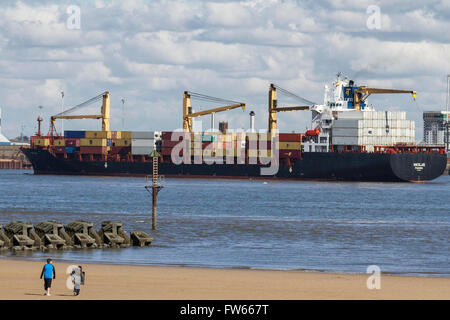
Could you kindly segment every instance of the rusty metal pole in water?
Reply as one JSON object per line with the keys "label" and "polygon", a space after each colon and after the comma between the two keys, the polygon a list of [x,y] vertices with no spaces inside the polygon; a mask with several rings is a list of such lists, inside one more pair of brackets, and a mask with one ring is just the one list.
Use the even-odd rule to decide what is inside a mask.
{"label": "rusty metal pole in water", "polygon": [[150,189],[151,187],[152,199],[152,230],[156,230],[157,224],[157,212],[156,208],[157,204],[157,196],[159,192],[163,187],[163,186],[159,184],[158,165],[158,158],[159,154],[155,151],[150,155],[153,157],[153,164],[152,185],[150,186],[145,186],[145,187],[150,194]]}

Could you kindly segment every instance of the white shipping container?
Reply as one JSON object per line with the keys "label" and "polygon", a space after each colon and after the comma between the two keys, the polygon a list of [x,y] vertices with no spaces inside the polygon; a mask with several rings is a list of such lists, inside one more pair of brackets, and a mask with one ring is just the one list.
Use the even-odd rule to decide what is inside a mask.
{"label": "white shipping container", "polygon": [[333,127],[332,132],[333,136],[352,137],[358,136],[359,134],[359,129],[357,128],[339,128]]}
{"label": "white shipping container", "polygon": [[360,121],[358,120],[344,119],[346,120],[335,120],[333,124],[333,129],[336,128],[359,128],[362,123],[360,125]]}
{"label": "white shipping container", "polygon": [[333,136],[332,141],[334,145],[361,145],[362,139],[361,139],[357,137],[337,137]]}
{"label": "white shipping container", "polygon": [[374,119],[374,117],[376,113],[375,111],[364,111],[363,114],[363,119],[366,120],[370,120]]}
{"label": "white shipping container", "polygon": [[133,146],[132,145],[131,150],[132,155],[149,155],[153,152],[154,148],[155,147],[139,147]]}
{"label": "white shipping container", "polygon": [[354,119],[358,120],[363,119],[363,111],[351,110],[353,111],[342,111],[338,112],[338,117],[337,117],[339,120],[344,119]]}
{"label": "white shipping container", "polygon": [[132,139],[161,139],[162,133],[161,131],[136,131],[132,132]]}
{"label": "white shipping container", "polygon": [[132,139],[131,144],[132,147],[154,147],[156,143],[154,142],[157,140],[153,139]]}
{"label": "white shipping container", "polygon": [[376,111],[377,114],[376,117],[377,120],[384,120],[386,119],[385,112],[383,111]]}

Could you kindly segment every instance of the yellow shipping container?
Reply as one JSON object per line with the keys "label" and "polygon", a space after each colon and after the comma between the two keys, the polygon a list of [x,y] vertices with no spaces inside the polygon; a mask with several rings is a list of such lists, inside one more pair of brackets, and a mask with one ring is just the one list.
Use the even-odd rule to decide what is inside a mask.
{"label": "yellow shipping container", "polygon": [[271,134],[269,133],[247,133],[248,140],[251,141],[255,141],[259,140],[266,141],[270,141],[271,139]]}
{"label": "yellow shipping container", "polygon": [[279,142],[279,149],[286,149],[297,150],[301,150],[301,143],[299,142]]}
{"label": "yellow shipping container", "polygon": [[120,147],[124,147],[132,145],[131,144],[131,139],[116,139],[112,141],[112,146]]}
{"label": "yellow shipping container", "polygon": [[261,158],[266,157],[271,157],[271,150],[248,150],[248,157],[257,157]]}
{"label": "yellow shipping container", "polygon": [[80,139],[80,146],[89,146],[106,147],[107,145],[107,139],[93,139],[83,138],[85,139]]}
{"label": "yellow shipping container", "polygon": [[34,145],[41,146],[49,146],[50,144],[50,140],[48,139],[34,139]]}
{"label": "yellow shipping container", "polygon": [[132,132],[130,131],[117,131],[116,134],[116,138],[119,139],[127,139],[131,140],[132,138]]}
{"label": "yellow shipping container", "polygon": [[111,137],[111,132],[109,131],[86,131],[85,134],[85,138],[90,139],[110,139]]}
{"label": "yellow shipping container", "polygon": [[55,139],[54,142],[54,144],[52,145],[57,146],[65,146],[65,139]]}

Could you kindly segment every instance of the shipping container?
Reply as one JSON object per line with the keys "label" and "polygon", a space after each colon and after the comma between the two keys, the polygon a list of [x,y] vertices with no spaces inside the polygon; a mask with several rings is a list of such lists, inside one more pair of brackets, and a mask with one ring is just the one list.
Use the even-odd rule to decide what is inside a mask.
{"label": "shipping container", "polygon": [[153,152],[155,148],[153,147],[145,147],[133,146],[132,144],[131,149],[131,154],[134,155],[149,155]]}
{"label": "shipping container", "polygon": [[85,131],[66,131],[64,132],[64,136],[67,140],[67,138],[77,138],[75,139],[85,138]]}
{"label": "shipping container", "polygon": [[90,139],[111,139],[111,131],[86,131],[85,136],[85,138]]}
{"label": "shipping container", "polygon": [[80,153],[83,154],[106,154],[107,152],[107,147],[105,146],[81,146],[80,149]]}
{"label": "shipping container", "polygon": [[46,138],[38,138],[33,140],[34,144],[34,145],[39,146],[49,146],[50,144],[50,139]]}
{"label": "shipping container", "polygon": [[131,146],[131,139],[116,139],[111,141],[111,147],[126,147]]}
{"label": "shipping container", "polygon": [[363,127],[363,122],[359,120],[349,119],[346,119],[342,120],[335,120],[333,124],[333,129],[336,128],[356,128]]}
{"label": "shipping container", "polygon": [[369,111],[340,111],[338,112],[337,113],[337,117],[339,120],[344,119],[353,119],[358,120],[363,119],[364,115],[372,117],[372,114],[368,114]]}
{"label": "shipping container", "polygon": [[65,147],[65,153],[69,154],[74,153],[77,151],[77,147]]}
{"label": "shipping container", "polygon": [[[355,128],[337,128],[333,127],[332,130],[332,135],[335,136],[353,137],[359,135],[361,131],[358,131],[361,129]],[[369,133],[366,129],[366,133],[368,134],[372,134],[373,133]],[[372,132],[371,130],[370,132]]]}
{"label": "shipping container", "polygon": [[65,140],[63,139],[54,139],[53,146],[57,146],[61,147],[66,146],[65,144]]}
{"label": "shipping container", "polygon": [[248,157],[261,157],[259,158],[267,157],[271,157],[271,150],[255,150],[249,149],[248,152]]}
{"label": "shipping container", "polygon": [[160,139],[162,134],[160,131],[133,131],[131,134],[131,138],[134,139]]}
{"label": "shipping container", "polygon": [[337,137],[333,136],[332,141],[333,145],[362,145],[362,138],[356,137]]}
{"label": "shipping container", "polygon": [[80,146],[88,146],[103,147],[107,147],[107,139],[90,139],[84,138],[86,139],[80,139]]}
{"label": "shipping container", "polygon": [[202,142],[216,142],[218,141],[218,137],[219,136],[210,134],[206,135],[204,134],[202,137]]}
{"label": "shipping container", "polygon": [[162,140],[166,140],[170,141],[172,138],[173,131],[172,133],[172,131],[166,132],[168,131],[163,131],[161,135],[162,136]]}
{"label": "shipping container", "polygon": [[112,146],[110,150],[110,153],[113,154],[119,154],[123,155],[131,153],[131,147],[129,146]]}
{"label": "shipping container", "polygon": [[66,139],[65,142],[65,146],[68,147],[80,147],[80,139],[70,138],[72,139]]}
{"label": "shipping container", "polygon": [[128,140],[132,139],[132,132],[130,131],[117,131],[116,135],[117,139],[130,139]]}
{"label": "shipping container", "polygon": [[65,149],[67,147],[63,146],[55,146],[57,147],[53,147],[55,148],[53,149],[56,154],[64,154],[66,152]]}
{"label": "shipping container", "polygon": [[179,144],[180,143],[185,143],[182,141],[176,141],[166,140],[162,140],[162,147],[169,147],[171,148]]}
{"label": "shipping container", "polygon": [[302,134],[296,133],[280,133],[279,136],[279,141],[282,142],[300,142],[300,141]]}
{"label": "shipping container", "polygon": [[279,142],[279,149],[288,149],[297,150],[301,150],[301,142]]}
{"label": "shipping container", "polygon": [[153,139],[132,139],[131,144],[132,147],[155,147],[155,140]]}

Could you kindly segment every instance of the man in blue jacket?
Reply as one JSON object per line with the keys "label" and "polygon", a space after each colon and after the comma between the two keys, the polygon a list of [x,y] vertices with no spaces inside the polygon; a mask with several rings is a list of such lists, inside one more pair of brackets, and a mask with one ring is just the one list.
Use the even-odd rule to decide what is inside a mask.
{"label": "man in blue jacket", "polygon": [[44,277],[44,285],[45,293],[44,295],[50,296],[50,291],[52,280],[53,279],[55,279],[56,275],[55,268],[52,263],[52,259],[47,259],[47,264],[45,264],[42,270],[40,278],[42,279],[43,275]]}

